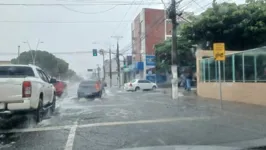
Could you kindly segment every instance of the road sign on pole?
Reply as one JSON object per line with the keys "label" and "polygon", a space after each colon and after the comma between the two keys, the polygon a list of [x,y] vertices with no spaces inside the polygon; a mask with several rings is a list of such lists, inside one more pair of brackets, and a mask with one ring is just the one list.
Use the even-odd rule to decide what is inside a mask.
{"label": "road sign on pole", "polygon": [[218,60],[218,68],[219,84],[219,92],[220,102],[220,106],[221,110],[223,108],[222,99],[222,91],[221,76],[221,61],[225,61],[225,44],[223,43],[214,43],[213,46],[213,50],[214,58],[217,62]]}
{"label": "road sign on pole", "polygon": [[223,43],[214,43],[213,46],[213,51],[214,59],[218,61],[224,61],[225,59],[225,44]]}

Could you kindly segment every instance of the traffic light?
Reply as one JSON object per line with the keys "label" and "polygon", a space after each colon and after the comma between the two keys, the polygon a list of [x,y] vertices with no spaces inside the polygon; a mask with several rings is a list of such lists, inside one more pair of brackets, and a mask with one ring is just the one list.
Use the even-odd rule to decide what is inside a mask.
{"label": "traffic light", "polygon": [[97,49],[93,49],[93,56],[97,56]]}

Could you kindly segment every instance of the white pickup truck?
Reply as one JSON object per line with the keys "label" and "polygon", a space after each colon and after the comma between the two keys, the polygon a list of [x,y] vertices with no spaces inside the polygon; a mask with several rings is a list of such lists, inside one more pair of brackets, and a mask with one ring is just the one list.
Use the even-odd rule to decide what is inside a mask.
{"label": "white pickup truck", "polygon": [[55,109],[56,102],[55,89],[53,85],[56,81],[56,79],[51,78],[40,68],[36,66],[32,65],[14,65],[0,65],[0,116],[3,118],[12,116],[15,114],[33,113],[37,122],[41,121],[45,111],[48,109],[52,109],[52,113]]}

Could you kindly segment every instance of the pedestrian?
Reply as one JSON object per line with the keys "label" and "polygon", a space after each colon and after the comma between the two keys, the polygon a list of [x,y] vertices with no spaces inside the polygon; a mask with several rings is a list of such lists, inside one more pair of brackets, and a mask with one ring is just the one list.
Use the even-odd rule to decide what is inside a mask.
{"label": "pedestrian", "polygon": [[185,88],[183,89],[186,89],[186,77],[184,73],[184,71],[181,75],[181,86]]}
{"label": "pedestrian", "polygon": [[188,72],[186,80],[186,90],[189,91],[191,90],[191,82],[193,77],[191,72]]}

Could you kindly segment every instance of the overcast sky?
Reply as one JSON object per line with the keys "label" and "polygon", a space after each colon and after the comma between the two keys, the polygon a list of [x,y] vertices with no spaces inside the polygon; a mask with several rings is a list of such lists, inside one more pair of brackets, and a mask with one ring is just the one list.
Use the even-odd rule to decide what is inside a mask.
{"label": "overcast sky", "polygon": [[[94,48],[98,49],[103,48],[108,48],[108,42],[114,45],[116,44],[115,39],[111,39],[110,37],[115,35],[124,36],[120,41],[120,49],[130,49],[129,45],[131,44],[131,23],[135,16],[140,12],[142,8],[159,8],[163,9],[164,7],[160,0],[135,0],[139,5],[129,5],[133,0],[48,0],[0,0],[0,53],[17,53],[17,46],[21,45],[21,52],[29,50],[28,45],[23,42],[28,40],[33,50],[34,48],[35,50],[38,39],[44,42],[40,44],[38,49],[45,50],[52,53],[65,52],[86,51],[90,51]],[[93,57],[91,53],[85,54],[56,54],[56,56],[62,58],[70,64],[70,68],[74,69],[76,72],[84,74],[87,68],[96,68],[96,64],[102,64],[102,57]],[[205,8],[210,7],[212,0],[183,0],[180,7],[186,11],[192,11],[197,13],[202,12]],[[35,6],[23,5],[2,5],[5,4],[86,4],[88,5],[53,5],[47,6],[39,5]],[[0,60],[8,60],[15,57],[14,55],[1,55]],[[97,2],[104,2],[111,5],[96,5]],[[117,5],[117,2],[121,2],[128,3],[128,5]],[[231,2],[242,2],[245,0],[228,0]],[[168,5],[168,0],[163,1]],[[93,44],[93,42],[101,43],[99,44]],[[222,2],[226,0],[216,0]],[[143,5],[144,1],[148,5]],[[130,51],[124,53],[130,54]]]}

